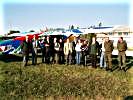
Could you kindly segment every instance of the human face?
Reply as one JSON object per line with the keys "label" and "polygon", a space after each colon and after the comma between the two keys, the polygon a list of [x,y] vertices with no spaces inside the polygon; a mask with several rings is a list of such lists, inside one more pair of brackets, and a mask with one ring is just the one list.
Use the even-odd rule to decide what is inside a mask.
{"label": "human face", "polygon": [[95,43],[96,42],[96,38],[94,36],[92,39],[92,43]]}
{"label": "human face", "polygon": [[24,37],[26,38],[26,41],[28,41],[28,36]]}
{"label": "human face", "polygon": [[59,42],[62,42],[62,39],[60,39]]}
{"label": "human face", "polygon": [[109,41],[109,37],[106,37],[105,40],[107,43]]}
{"label": "human face", "polygon": [[58,41],[57,40],[57,38],[54,38],[54,42]]}
{"label": "human face", "polygon": [[122,42],[123,41],[122,38],[119,38],[119,41]]}
{"label": "human face", "polygon": [[67,42],[69,42],[69,39],[67,39]]}
{"label": "human face", "polygon": [[34,35],[33,39],[36,40],[36,36]]}

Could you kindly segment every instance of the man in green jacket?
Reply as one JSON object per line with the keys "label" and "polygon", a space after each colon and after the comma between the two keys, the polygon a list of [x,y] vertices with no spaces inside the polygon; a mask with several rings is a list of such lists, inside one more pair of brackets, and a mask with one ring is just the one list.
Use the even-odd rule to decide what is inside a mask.
{"label": "man in green jacket", "polygon": [[127,70],[125,69],[126,65],[126,56],[125,52],[127,49],[127,45],[126,41],[123,40],[123,37],[120,37],[117,43],[118,55],[119,66],[120,70],[122,70],[120,69]]}
{"label": "man in green jacket", "polygon": [[93,68],[97,68],[96,64],[97,62],[97,55],[99,47],[99,43],[96,41],[96,37],[92,37],[92,42],[90,46],[90,50],[91,62]]}
{"label": "man in green jacket", "polygon": [[109,41],[109,37],[106,37],[105,40],[104,44],[105,50],[105,56],[106,66],[107,64],[106,70],[111,70],[112,72],[112,52],[114,48],[113,43],[110,39]]}

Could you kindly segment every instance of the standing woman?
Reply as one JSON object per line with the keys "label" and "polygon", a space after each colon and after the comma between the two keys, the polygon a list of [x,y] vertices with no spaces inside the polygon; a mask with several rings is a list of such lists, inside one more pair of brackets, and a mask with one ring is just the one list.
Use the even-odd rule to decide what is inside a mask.
{"label": "standing woman", "polygon": [[71,62],[72,58],[71,56],[72,50],[72,45],[69,40],[69,38],[67,38],[66,42],[64,44],[64,52],[65,56],[66,64],[71,64],[72,60]]}
{"label": "standing woman", "polygon": [[80,64],[80,59],[81,49],[81,45],[82,45],[80,41],[80,38],[77,43],[75,48],[76,52],[76,64],[80,65],[78,64]]}

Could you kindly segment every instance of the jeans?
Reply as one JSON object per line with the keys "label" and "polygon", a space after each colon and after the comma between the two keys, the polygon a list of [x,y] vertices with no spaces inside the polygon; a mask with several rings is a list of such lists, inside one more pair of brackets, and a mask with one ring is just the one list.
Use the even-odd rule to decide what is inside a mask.
{"label": "jeans", "polygon": [[105,52],[103,52],[101,53],[100,62],[100,67],[102,67],[106,68],[106,64],[105,57]]}
{"label": "jeans", "polygon": [[80,51],[77,51],[76,54],[76,64],[80,64]]}

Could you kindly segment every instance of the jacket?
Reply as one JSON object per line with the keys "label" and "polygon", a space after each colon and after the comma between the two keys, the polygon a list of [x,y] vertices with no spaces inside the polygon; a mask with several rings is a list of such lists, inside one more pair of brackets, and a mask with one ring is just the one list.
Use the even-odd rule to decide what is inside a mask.
{"label": "jacket", "polygon": [[30,51],[32,45],[31,45],[30,41],[26,42],[27,41],[23,41],[21,45],[21,47],[23,55],[28,55]]}
{"label": "jacket", "polygon": [[121,44],[118,40],[117,44],[117,48],[119,52],[126,51],[127,49],[127,45],[126,41],[123,41]]}
{"label": "jacket", "polygon": [[114,48],[113,43],[110,39],[107,43],[105,40],[104,45],[105,49],[105,53],[112,53],[112,52]]}
{"label": "jacket", "polygon": [[68,52],[72,53],[72,44],[70,43],[66,43],[68,42],[64,43],[64,54],[67,55],[70,53]]}

